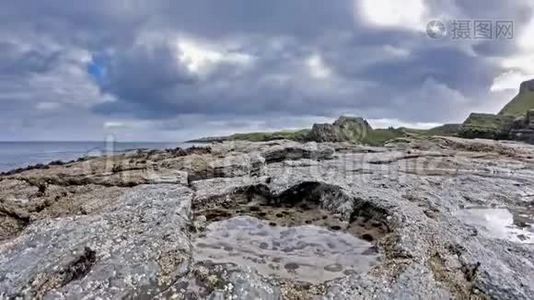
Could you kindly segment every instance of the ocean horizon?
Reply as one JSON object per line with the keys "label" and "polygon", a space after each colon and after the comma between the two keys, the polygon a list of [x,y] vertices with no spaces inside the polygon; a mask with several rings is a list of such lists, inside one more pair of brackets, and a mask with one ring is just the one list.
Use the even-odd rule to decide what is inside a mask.
{"label": "ocean horizon", "polygon": [[74,160],[82,157],[95,156],[99,156],[110,153],[114,154],[137,149],[163,149],[180,147],[185,148],[196,145],[192,143],[180,142],[117,142],[95,141],[0,141],[0,172],[4,172],[37,164],[47,164],[53,161],[60,160],[64,162]]}

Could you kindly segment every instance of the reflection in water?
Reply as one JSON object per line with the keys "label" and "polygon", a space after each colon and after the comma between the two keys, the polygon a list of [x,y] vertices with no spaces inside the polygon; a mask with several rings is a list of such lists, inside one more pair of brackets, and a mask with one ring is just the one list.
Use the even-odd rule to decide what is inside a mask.
{"label": "reflection in water", "polygon": [[370,243],[345,232],[333,231],[313,225],[291,227],[273,226],[266,222],[255,218],[242,216],[212,223],[207,228],[204,235],[196,239],[194,243],[194,257],[196,261],[210,260],[216,263],[233,263],[244,266],[249,266],[265,276],[274,275],[278,277],[313,283],[319,283],[345,276],[351,273],[365,273],[378,259],[376,248]]}
{"label": "reflection in water", "polygon": [[534,243],[534,223],[532,214],[524,211],[512,211],[506,208],[468,208],[459,211],[457,215],[459,217],[467,224],[475,226],[481,232],[494,238],[511,240],[509,241],[520,243]]}

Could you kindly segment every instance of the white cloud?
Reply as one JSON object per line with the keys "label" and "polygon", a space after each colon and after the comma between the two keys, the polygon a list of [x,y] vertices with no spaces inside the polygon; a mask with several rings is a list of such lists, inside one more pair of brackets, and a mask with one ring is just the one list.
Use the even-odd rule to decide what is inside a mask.
{"label": "white cloud", "polygon": [[410,50],[398,47],[395,47],[390,45],[386,45],[383,47],[385,52],[395,57],[398,57],[403,58],[408,57],[411,53],[411,51]]}
{"label": "white cloud", "polygon": [[331,77],[333,72],[332,71],[329,66],[327,66],[321,56],[317,54],[314,54],[307,59],[306,62],[309,72],[311,76],[317,79],[324,79],[329,78]]}
{"label": "white cloud", "polygon": [[59,109],[61,106],[61,104],[56,102],[39,102],[35,106],[37,110],[46,111],[53,111]]}
{"label": "white cloud", "polygon": [[[456,122],[463,121],[464,115],[469,110],[473,102],[471,98],[466,97],[461,91],[450,87],[446,83],[438,81],[430,77],[423,81],[419,87],[414,87],[411,91],[392,99],[388,102],[397,107],[397,112],[390,116],[394,116],[401,115],[403,119],[419,120],[422,122]],[[390,107],[389,112],[393,111]]]}
{"label": "white cloud", "polygon": [[382,118],[380,119],[369,119],[368,121],[370,125],[374,128],[379,128],[396,127],[394,128],[403,127],[417,129],[428,129],[442,125],[442,124],[438,123],[424,122],[408,122],[402,121],[398,119],[392,119]]}
{"label": "white cloud", "polygon": [[[472,95],[477,91],[489,88],[477,86],[481,80],[474,80],[472,85],[455,85],[454,66],[436,70],[441,60],[457,56],[453,50],[476,42],[431,41],[421,32],[429,19],[450,19],[483,17],[462,14],[466,8],[455,0],[350,0],[349,4],[354,3],[354,12],[340,2],[333,5],[308,5],[278,3],[274,6],[259,7],[250,1],[250,8],[288,12],[265,18],[242,18],[230,12],[240,8],[232,5],[176,5],[176,11],[165,5],[155,4],[166,9],[115,10],[95,6],[82,17],[94,26],[77,23],[78,13],[61,4],[61,13],[54,15],[57,22],[47,22],[53,9],[42,10],[34,5],[25,9],[17,8],[18,18],[6,18],[0,35],[10,33],[10,39],[15,39],[26,31],[32,32],[36,29],[26,24],[31,17],[44,26],[32,35],[21,38],[21,51],[33,55],[6,57],[6,62],[25,61],[31,70],[20,77],[0,76],[0,100],[3,105],[2,122],[31,123],[38,133],[54,127],[57,133],[67,132],[76,138],[75,128],[99,134],[110,128],[122,134],[131,134],[132,139],[160,139],[156,136],[164,131],[167,139],[176,139],[179,133],[165,128],[151,127],[139,120],[166,118],[173,114],[182,116],[188,112],[206,114],[206,120],[233,112],[232,121],[249,117],[255,120],[273,120],[273,124],[250,125],[252,131],[291,126],[294,118],[303,114],[334,116],[337,110],[351,111],[364,117],[381,118],[383,126],[399,126],[399,120],[432,122],[462,117],[476,101],[486,108],[489,97]],[[91,60],[89,54],[100,55],[101,50],[110,77],[95,81],[87,72],[86,66]],[[423,92],[414,92],[424,84],[419,79],[428,74],[433,74],[462,89],[455,91],[436,83],[423,85]],[[221,129],[221,123],[199,129],[190,129],[206,122],[192,121],[175,130],[186,132],[200,131],[199,135],[212,135],[209,131]],[[480,55],[464,66],[468,74],[475,74],[479,69],[486,73],[493,71]],[[510,67],[534,68],[534,59],[524,50],[519,58],[510,59]],[[345,27],[353,14],[359,15],[359,28]],[[52,64],[41,62],[31,53],[44,52]],[[249,129],[235,124],[225,127],[230,132]],[[61,104],[61,115],[52,112],[56,102]],[[522,49],[529,49],[529,41],[522,36]],[[415,31],[410,34],[391,32],[389,29]],[[129,49],[144,48],[149,51],[127,53]],[[182,79],[188,79],[209,78],[184,84]],[[210,23],[215,12],[220,12],[215,24]],[[432,57],[427,53],[433,48],[440,50]],[[172,56],[170,66],[166,65],[169,49]],[[280,121],[281,113],[289,115],[288,120]],[[275,117],[264,117],[270,111],[275,111]],[[297,16],[293,13],[303,9],[307,12]],[[396,72],[403,66],[411,72]],[[106,100],[110,105],[93,106]],[[500,7],[516,10],[512,4]],[[159,60],[150,54],[166,56]],[[194,18],[185,14],[194,10]],[[519,42],[519,36],[508,43]],[[45,120],[36,121],[34,115]],[[101,93],[114,93],[115,97]],[[28,135],[21,132],[12,135]]]}
{"label": "white cloud", "polygon": [[17,49],[17,60],[23,60],[23,53],[34,53],[38,57],[54,57],[53,52],[62,53],[56,60],[43,70],[39,72],[29,72],[22,77],[6,76],[0,76],[0,100],[16,101],[20,104],[25,103],[29,106],[41,111],[49,111],[56,110],[65,105],[86,108],[106,100],[114,97],[103,94],[87,72],[87,65],[91,59],[88,51],[74,47],[70,48],[66,47],[51,52],[47,49],[41,48],[40,45],[34,45],[34,48],[28,48],[25,46]]}
{"label": "white cloud", "polygon": [[382,27],[393,27],[420,31],[425,29],[425,20],[424,18],[427,12],[424,0],[356,0],[355,11],[356,9],[358,15],[364,19],[369,24]]}
{"label": "white cloud", "polygon": [[522,27],[522,31],[519,36],[518,43],[519,46],[522,50],[527,51],[534,51],[534,19],[532,19],[523,29]]}
{"label": "white cloud", "polygon": [[253,60],[253,57],[247,54],[229,50],[220,45],[216,47],[208,44],[199,42],[191,39],[179,38],[176,45],[178,52],[178,60],[188,68],[189,72],[199,75],[205,75],[211,72],[216,66],[225,63],[240,66],[246,66],[251,64]]}
{"label": "white cloud", "polygon": [[104,129],[108,130],[121,129],[127,128],[131,127],[127,124],[123,122],[115,121],[106,121],[103,126],[104,128]]}
{"label": "white cloud", "polygon": [[496,77],[493,82],[492,86],[490,88],[490,92],[496,92],[510,90],[518,90],[521,83],[524,81],[534,78],[534,75],[526,75],[520,71],[512,70],[503,73]]}
{"label": "white cloud", "polygon": [[447,85],[447,84],[437,81],[433,78],[427,78],[422,84],[420,88],[416,91],[415,95],[421,99],[427,99],[428,103],[442,102],[445,100],[448,105],[455,105],[469,102],[469,99],[464,96],[460,91],[452,88]]}
{"label": "white cloud", "polygon": [[530,74],[534,74],[534,54],[526,52],[523,52],[503,59],[501,64],[503,68],[520,70],[524,73]]}
{"label": "white cloud", "polygon": [[[492,91],[500,87],[506,82],[512,84],[516,81],[515,88],[517,88],[520,82],[526,80],[534,78],[534,19],[531,19],[530,22],[519,28],[513,28],[518,31],[516,39],[517,50],[515,54],[502,58],[500,65],[508,71],[495,79],[494,84],[501,84],[496,86],[492,86]],[[534,3],[529,2],[530,6],[534,9]]]}

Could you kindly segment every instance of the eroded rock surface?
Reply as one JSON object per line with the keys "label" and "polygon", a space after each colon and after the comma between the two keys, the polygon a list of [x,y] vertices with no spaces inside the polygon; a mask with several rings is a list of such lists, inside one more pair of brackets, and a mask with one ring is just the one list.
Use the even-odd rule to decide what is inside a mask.
{"label": "eroded rock surface", "polygon": [[[423,139],[407,139],[381,147],[368,147],[339,143],[297,143],[283,140],[263,143],[233,142],[189,150],[144,151],[17,171],[0,177],[0,298],[100,298],[247,299],[531,299],[534,292],[534,146],[517,142],[435,137]],[[350,263],[342,259],[353,254]],[[255,263],[239,263],[250,259]]]}
{"label": "eroded rock surface", "polygon": [[348,117],[342,116],[336,120],[333,124],[314,124],[307,139],[319,142],[359,142],[363,140],[369,132],[373,130],[372,128],[365,119],[358,117]]}
{"label": "eroded rock surface", "polygon": [[37,221],[27,227],[21,235],[0,245],[0,295],[7,298],[19,297],[28,298],[82,298],[88,295],[105,298],[150,296],[159,294],[185,273],[190,252],[186,228],[189,222],[188,218],[192,191],[185,187],[160,185],[134,187],[118,199],[116,204],[99,213],[87,216],[67,217]]}

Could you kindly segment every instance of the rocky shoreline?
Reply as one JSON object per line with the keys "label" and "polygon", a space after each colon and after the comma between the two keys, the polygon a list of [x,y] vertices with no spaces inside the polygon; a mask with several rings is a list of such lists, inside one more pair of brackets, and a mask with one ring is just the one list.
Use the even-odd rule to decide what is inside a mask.
{"label": "rocky shoreline", "polygon": [[[534,209],[534,147],[523,143],[465,139],[450,137],[433,137],[424,139],[405,138],[379,148],[345,143],[300,143],[284,140],[263,143],[225,142],[187,150],[141,151],[22,171],[0,177],[0,298],[80,298],[265,299],[412,299],[530,299],[534,291],[534,233],[532,228]],[[342,257],[353,257],[348,264]]]}

